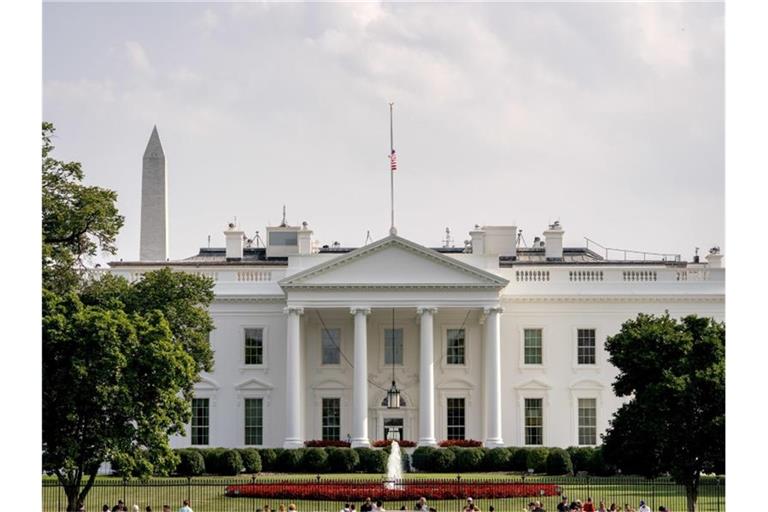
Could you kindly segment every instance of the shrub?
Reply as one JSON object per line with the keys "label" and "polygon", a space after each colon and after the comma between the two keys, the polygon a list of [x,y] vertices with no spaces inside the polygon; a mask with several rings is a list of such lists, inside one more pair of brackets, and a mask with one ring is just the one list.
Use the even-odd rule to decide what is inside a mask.
{"label": "shrub", "polygon": [[262,469],[262,461],[259,452],[253,448],[245,448],[243,449],[237,449],[237,450],[241,457],[244,469],[246,473],[259,473]]}
{"label": "shrub", "polygon": [[384,473],[386,470],[387,454],[381,450],[376,450],[369,448],[355,448],[359,458],[358,470],[367,473]]}
{"label": "shrub", "polygon": [[511,470],[516,471],[526,472],[528,468],[528,454],[530,450],[529,448],[515,448],[511,456]]}
{"label": "shrub", "polygon": [[455,462],[455,469],[462,472],[472,472],[481,471],[484,455],[482,449],[478,448],[462,448],[456,453]]}
{"label": "shrub", "polygon": [[304,471],[308,471],[314,473],[327,471],[327,467],[328,455],[324,448],[314,447],[305,449],[301,461],[301,465]]}
{"label": "shrub", "polygon": [[417,448],[413,453],[411,459],[412,464],[414,468],[421,471],[425,471],[430,469],[430,466],[433,452],[437,451],[434,447],[423,446]]}
{"label": "shrub", "polygon": [[617,468],[613,465],[607,463],[604,457],[603,447],[601,446],[594,449],[592,458],[590,462],[591,473],[601,476],[610,476],[615,474]]}
{"label": "shrub", "polygon": [[540,447],[529,449],[527,460],[527,468],[533,468],[535,473],[545,473],[547,468],[546,463],[549,450],[548,448]]}
{"label": "shrub", "polygon": [[[382,440],[376,440],[371,443],[371,446],[379,448],[385,447],[389,447],[393,440],[389,439],[384,439]],[[401,440],[397,442],[401,448],[416,447],[416,442],[408,440]]]}
{"label": "shrub", "polygon": [[205,448],[199,450],[204,459],[206,473],[211,474],[219,474],[219,461],[220,455],[226,450],[223,448]]}
{"label": "shrub", "polygon": [[359,464],[359,458],[358,454],[355,450],[347,448],[339,448],[331,447],[326,450],[328,456],[327,461],[330,471],[336,473],[346,473],[353,472]]}
{"label": "shrub", "polygon": [[199,451],[192,449],[179,449],[175,451],[180,460],[176,468],[176,474],[183,476],[197,476],[205,473],[205,462],[203,456]]}
{"label": "shrub", "polygon": [[572,463],[574,472],[577,473],[584,471],[592,473],[593,467],[593,461],[595,449],[591,447],[580,447],[572,446],[566,449],[570,456]]}
{"label": "shrub", "polygon": [[261,463],[263,471],[275,471],[276,469],[277,453],[275,449],[268,448],[266,449],[261,449],[257,450],[260,456]]}
{"label": "shrub", "polygon": [[509,469],[511,453],[508,449],[499,447],[500,448],[494,448],[487,451],[484,458],[483,464],[488,471],[503,471]]}
{"label": "shrub", "polygon": [[[237,450],[231,449],[215,449],[206,460],[206,466],[209,472],[224,476],[234,476],[239,474],[243,467],[243,462],[241,457]],[[208,461],[210,459],[213,466],[209,468]]]}
{"label": "shrub", "polygon": [[278,471],[285,472],[302,472],[301,462],[304,452],[304,448],[299,448],[295,449],[285,449],[278,455],[276,467]]}
{"label": "shrub", "polygon": [[573,466],[569,455],[567,451],[561,448],[554,448],[550,450],[546,460],[546,472],[551,475],[563,475],[567,474],[569,475],[573,473]]}
{"label": "shrub", "polygon": [[450,472],[454,470],[456,457],[454,451],[449,449],[437,449],[432,453],[431,460],[431,470],[435,472]]}

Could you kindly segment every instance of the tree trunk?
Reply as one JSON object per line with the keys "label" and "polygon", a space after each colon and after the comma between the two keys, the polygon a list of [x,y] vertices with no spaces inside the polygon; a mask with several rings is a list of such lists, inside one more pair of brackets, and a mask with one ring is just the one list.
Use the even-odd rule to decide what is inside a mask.
{"label": "tree trunk", "polygon": [[697,482],[692,484],[686,485],[687,512],[696,512],[697,508],[698,486],[698,479]]}
{"label": "tree trunk", "polygon": [[79,494],[79,486],[66,486],[64,490],[67,498],[67,505],[66,512],[77,512],[78,509],[77,505]]}

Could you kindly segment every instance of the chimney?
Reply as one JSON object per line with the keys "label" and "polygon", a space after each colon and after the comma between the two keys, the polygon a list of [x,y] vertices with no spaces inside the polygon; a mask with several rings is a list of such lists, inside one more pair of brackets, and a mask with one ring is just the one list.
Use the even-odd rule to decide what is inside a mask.
{"label": "chimney", "polygon": [[720,247],[714,247],[710,249],[709,253],[706,258],[709,268],[722,268],[722,262],[723,256],[720,252]]}
{"label": "chimney", "polygon": [[550,225],[548,230],[544,232],[545,240],[545,256],[547,260],[562,260],[563,256],[563,236],[564,232],[560,225],[559,221],[556,221]]}
{"label": "chimney", "polygon": [[471,237],[472,254],[479,255],[485,255],[485,232],[481,229],[479,225],[475,225],[475,229],[469,233]]}
{"label": "chimney", "polygon": [[238,261],[242,260],[243,254],[243,242],[244,232],[238,229],[234,223],[230,223],[227,230],[224,233],[226,241],[226,261]]}
{"label": "chimney", "polygon": [[313,231],[308,228],[308,223],[304,221],[301,228],[298,232],[297,238],[298,242],[298,255],[308,255],[312,253],[312,243],[311,236]]}

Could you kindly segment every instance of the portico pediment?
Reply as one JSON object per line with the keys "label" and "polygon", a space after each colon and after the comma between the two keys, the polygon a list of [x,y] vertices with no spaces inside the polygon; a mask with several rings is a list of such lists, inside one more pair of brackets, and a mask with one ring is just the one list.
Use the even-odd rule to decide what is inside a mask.
{"label": "portico pediment", "polygon": [[278,283],[284,289],[341,288],[474,288],[499,290],[508,284],[507,280],[491,273],[394,235],[393,235],[334,259],[285,278]]}

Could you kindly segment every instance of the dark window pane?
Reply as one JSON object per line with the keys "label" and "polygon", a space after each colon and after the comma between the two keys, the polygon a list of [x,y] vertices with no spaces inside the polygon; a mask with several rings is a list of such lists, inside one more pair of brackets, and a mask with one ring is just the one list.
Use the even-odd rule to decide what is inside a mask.
{"label": "dark window pane", "polygon": [[525,412],[525,445],[543,445],[543,399],[526,399],[524,404]]}
{"label": "dark window pane", "polygon": [[322,329],[321,339],[322,337],[322,364],[340,364],[340,346],[341,342],[340,329]]}
{"label": "dark window pane", "polygon": [[446,358],[447,364],[461,365],[465,364],[465,333],[464,329],[447,329],[447,353]]}
{"label": "dark window pane", "polygon": [[277,246],[297,246],[297,232],[270,232],[269,237],[269,241],[270,245]]}
{"label": "dark window pane", "polygon": [[385,329],[385,364],[388,365],[403,365],[403,328],[398,328],[393,331],[392,329]]}
{"label": "dark window pane", "polygon": [[578,441],[580,445],[593,445],[597,444],[596,411],[596,399],[578,399]]}
{"label": "dark window pane", "polygon": [[543,360],[542,341],[542,329],[524,329],[524,364],[542,364]]}
{"label": "dark window pane", "polygon": [[578,329],[577,334],[577,360],[578,364],[585,364],[592,365],[596,364],[596,335],[594,329]]}
{"label": "dark window pane", "polygon": [[259,398],[247,398],[244,403],[245,413],[245,439],[244,441],[246,445],[263,445],[263,399]]}
{"label": "dark window pane", "polygon": [[447,398],[447,440],[461,439],[465,439],[465,398]]}
{"label": "dark window pane", "polygon": [[322,440],[340,440],[341,436],[340,425],[340,398],[322,398]]}
{"label": "dark window pane", "polygon": [[263,364],[263,329],[259,328],[247,328],[245,331],[245,364],[251,365],[259,365]]}
{"label": "dark window pane", "polygon": [[193,398],[192,401],[191,439],[191,445],[209,445],[209,398]]}

